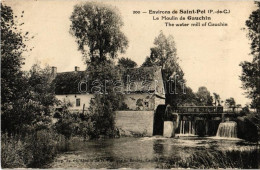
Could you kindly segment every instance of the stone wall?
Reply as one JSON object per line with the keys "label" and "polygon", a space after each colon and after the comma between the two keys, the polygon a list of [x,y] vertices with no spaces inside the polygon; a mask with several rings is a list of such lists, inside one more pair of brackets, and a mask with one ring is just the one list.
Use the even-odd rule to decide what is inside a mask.
{"label": "stone wall", "polygon": [[142,94],[126,94],[125,97],[124,101],[128,108],[128,109],[133,110],[138,110],[143,111],[154,110],[155,106],[155,96],[151,94],[144,93]]}
{"label": "stone wall", "polygon": [[143,136],[152,136],[153,134],[153,127],[154,115],[154,111],[118,111],[116,112],[115,123],[117,128],[119,129],[122,136],[130,136],[134,135]]}

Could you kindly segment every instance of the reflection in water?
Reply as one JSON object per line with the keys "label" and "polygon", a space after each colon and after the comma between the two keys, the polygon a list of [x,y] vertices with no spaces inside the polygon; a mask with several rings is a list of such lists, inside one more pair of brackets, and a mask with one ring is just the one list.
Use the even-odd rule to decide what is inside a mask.
{"label": "reflection in water", "polygon": [[258,168],[258,156],[259,148],[254,144],[239,140],[217,140],[213,138],[185,137],[178,138],[148,137],[142,138],[128,138],[110,139],[84,142],[75,144],[73,151],[64,153],[59,155],[52,164],[49,165],[49,168],[126,168],[176,168],[181,167],[185,168],[189,167],[194,168]]}

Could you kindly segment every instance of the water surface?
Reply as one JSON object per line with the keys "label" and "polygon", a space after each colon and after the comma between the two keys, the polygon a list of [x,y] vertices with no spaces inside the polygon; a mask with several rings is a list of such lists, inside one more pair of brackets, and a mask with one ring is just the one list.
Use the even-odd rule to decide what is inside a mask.
{"label": "water surface", "polygon": [[60,154],[57,156],[53,163],[49,164],[49,168],[189,168],[259,168],[259,148],[256,144],[237,139],[228,140],[224,139],[192,137],[166,138],[157,136],[159,137],[149,137],[135,138],[131,137],[127,138],[111,139],[82,142],[70,146],[71,151]]}

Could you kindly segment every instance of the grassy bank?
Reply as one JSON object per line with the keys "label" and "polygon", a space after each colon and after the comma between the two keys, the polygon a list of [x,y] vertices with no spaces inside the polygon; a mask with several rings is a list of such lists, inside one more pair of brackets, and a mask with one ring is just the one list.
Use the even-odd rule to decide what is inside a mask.
{"label": "grassy bank", "polygon": [[50,130],[41,130],[31,134],[29,134],[23,137],[18,135],[14,136],[9,135],[5,134],[2,134],[1,145],[1,164],[2,168],[40,168],[46,164],[52,161],[56,154],[62,151],[67,151],[69,141],[65,139],[63,135],[55,133]]}

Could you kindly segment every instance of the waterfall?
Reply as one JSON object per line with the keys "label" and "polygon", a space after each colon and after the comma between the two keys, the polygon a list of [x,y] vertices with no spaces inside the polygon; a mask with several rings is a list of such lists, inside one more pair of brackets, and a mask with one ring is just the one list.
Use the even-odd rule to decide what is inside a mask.
{"label": "waterfall", "polygon": [[237,123],[233,121],[230,121],[226,122],[220,123],[218,128],[216,136],[219,137],[233,138],[237,138]]}
{"label": "waterfall", "polygon": [[182,120],[184,121],[180,121],[180,129],[179,134],[182,135],[195,135],[195,123],[191,121],[186,121]]}

